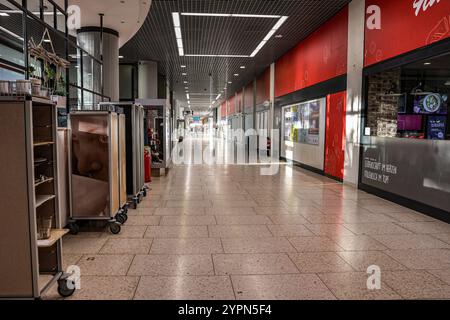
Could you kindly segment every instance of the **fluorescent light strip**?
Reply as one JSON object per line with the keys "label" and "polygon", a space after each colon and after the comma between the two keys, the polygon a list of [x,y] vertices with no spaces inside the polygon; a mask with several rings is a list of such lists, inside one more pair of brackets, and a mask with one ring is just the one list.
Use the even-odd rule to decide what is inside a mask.
{"label": "fluorescent light strip", "polygon": [[175,34],[177,42],[177,45],[179,53],[180,56],[184,56],[184,49],[183,45],[181,29],[180,20],[180,16],[178,12],[172,12],[172,16],[173,20]]}
{"label": "fluorescent light strip", "polygon": [[4,12],[0,12],[0,16],[4,17],[8,17],[10,15]]}
{"label": "fluorescent light strip", "polygon": [[5,28],[1,26],[0,25],[0,30],[1,30],[10,35],[11,36],[12,36],[22,41],[23,41],[25,40],[21,37],[12,32]]}
{"label": "fluorescent light strip", "polygon": [[188,16],[201,16],[212,17],[210,16],[219,17],[236,17],[255,18],[270,18],[277,19],[281,17],[282,16],[276,15],[267,15],[247,14],[234,14],[214,13],[195,13],[183,12],[185,13],[181,13],[181,15]]}
{"label": "fluorescent light strip", "polygon": [[191,57],[215,57],[232,58],[246,58],[250,56],[246,55],[223,55],[205,54],[186,54],[186,56]]}
{"label": "fluorescent light strip", "polygon": [[180,17],[178,12],[173,12],[172,15],[174,27],[181,27],[180,22]]}
{"label": "fluorescent light strip", "polygon": [[261,42],[257,47],[252,53],[250,56],[251,57],[255,57],[262,48],[267,42],[275,33],[287,19],[289,17],[285,16],[282,16],[277,22],[273,28],[272,28]]}
{"label": "fluorescent light strip", "polygon": [[187,99],[190,100],[190,95],[188,94],[186,94]]}

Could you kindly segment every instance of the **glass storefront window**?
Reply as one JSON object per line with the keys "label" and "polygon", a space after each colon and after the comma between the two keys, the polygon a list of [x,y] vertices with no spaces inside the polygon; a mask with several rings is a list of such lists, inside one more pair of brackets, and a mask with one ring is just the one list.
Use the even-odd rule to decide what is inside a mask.
{"label": "glass storefront window", "polygon": [[0,0],[0,59],[5,60],[19,66],[25,66],[25,62],[23,50],[24,41],[23,36],[23,12],[7,1],[5,0]]}
{"label": "glass storefront window", "polygon": [[439,140],[450,140],[448,98],[450,91],[450,54],[441,56],[414,63],[398,68],[382,72],[368,77],[367,106],[366,135],[381,137]]}

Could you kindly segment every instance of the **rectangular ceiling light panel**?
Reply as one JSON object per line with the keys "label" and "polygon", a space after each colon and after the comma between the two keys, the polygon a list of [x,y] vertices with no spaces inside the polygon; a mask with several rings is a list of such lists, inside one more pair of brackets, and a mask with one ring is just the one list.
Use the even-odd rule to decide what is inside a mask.
{"label": "rectangular ceiling light panel", "polygon": [[[242,58],[255,57],[262,48],[283,24],[287,20],[288,16],[270,15],[246,14],[235,14],[213,13],[202,13],[182,12],[184,13],[173,12],[172,14],[174,27],[179,53],[180,56],[197,57],[208,57],[231,58]],[[252,55],[239,55],[217,54],[185,54],[183,44],[182,38],[180,18],[180,14],[184,16],[196,16],[219,17],[231,17],[254,18],[263,18],[278,19],[278,20],[272,29],[268,33],[251,54]]]}

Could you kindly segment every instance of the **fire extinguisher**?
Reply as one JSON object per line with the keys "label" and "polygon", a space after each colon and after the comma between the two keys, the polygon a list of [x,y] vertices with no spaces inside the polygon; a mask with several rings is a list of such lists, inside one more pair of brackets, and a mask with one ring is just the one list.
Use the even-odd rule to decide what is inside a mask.
{"label": "fire extinguisher", "polygon": [[144,158],[145,176],[145,181],[146,183],[151,182],[151,157],[149,148],[145,148],[144,151]]}

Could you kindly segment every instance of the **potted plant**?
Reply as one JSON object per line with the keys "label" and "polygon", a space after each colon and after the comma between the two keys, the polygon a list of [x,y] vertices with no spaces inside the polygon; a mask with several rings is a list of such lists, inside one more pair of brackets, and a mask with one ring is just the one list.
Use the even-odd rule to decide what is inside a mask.
{"label": "potted plant", "polygon": [[52,96],[52,100],[56,102],[58,108],[59,107],[66,107],[67,95],[66,87],[66,83],[64,78],[62,74],[61,74],[56,84],[56,88]]}

